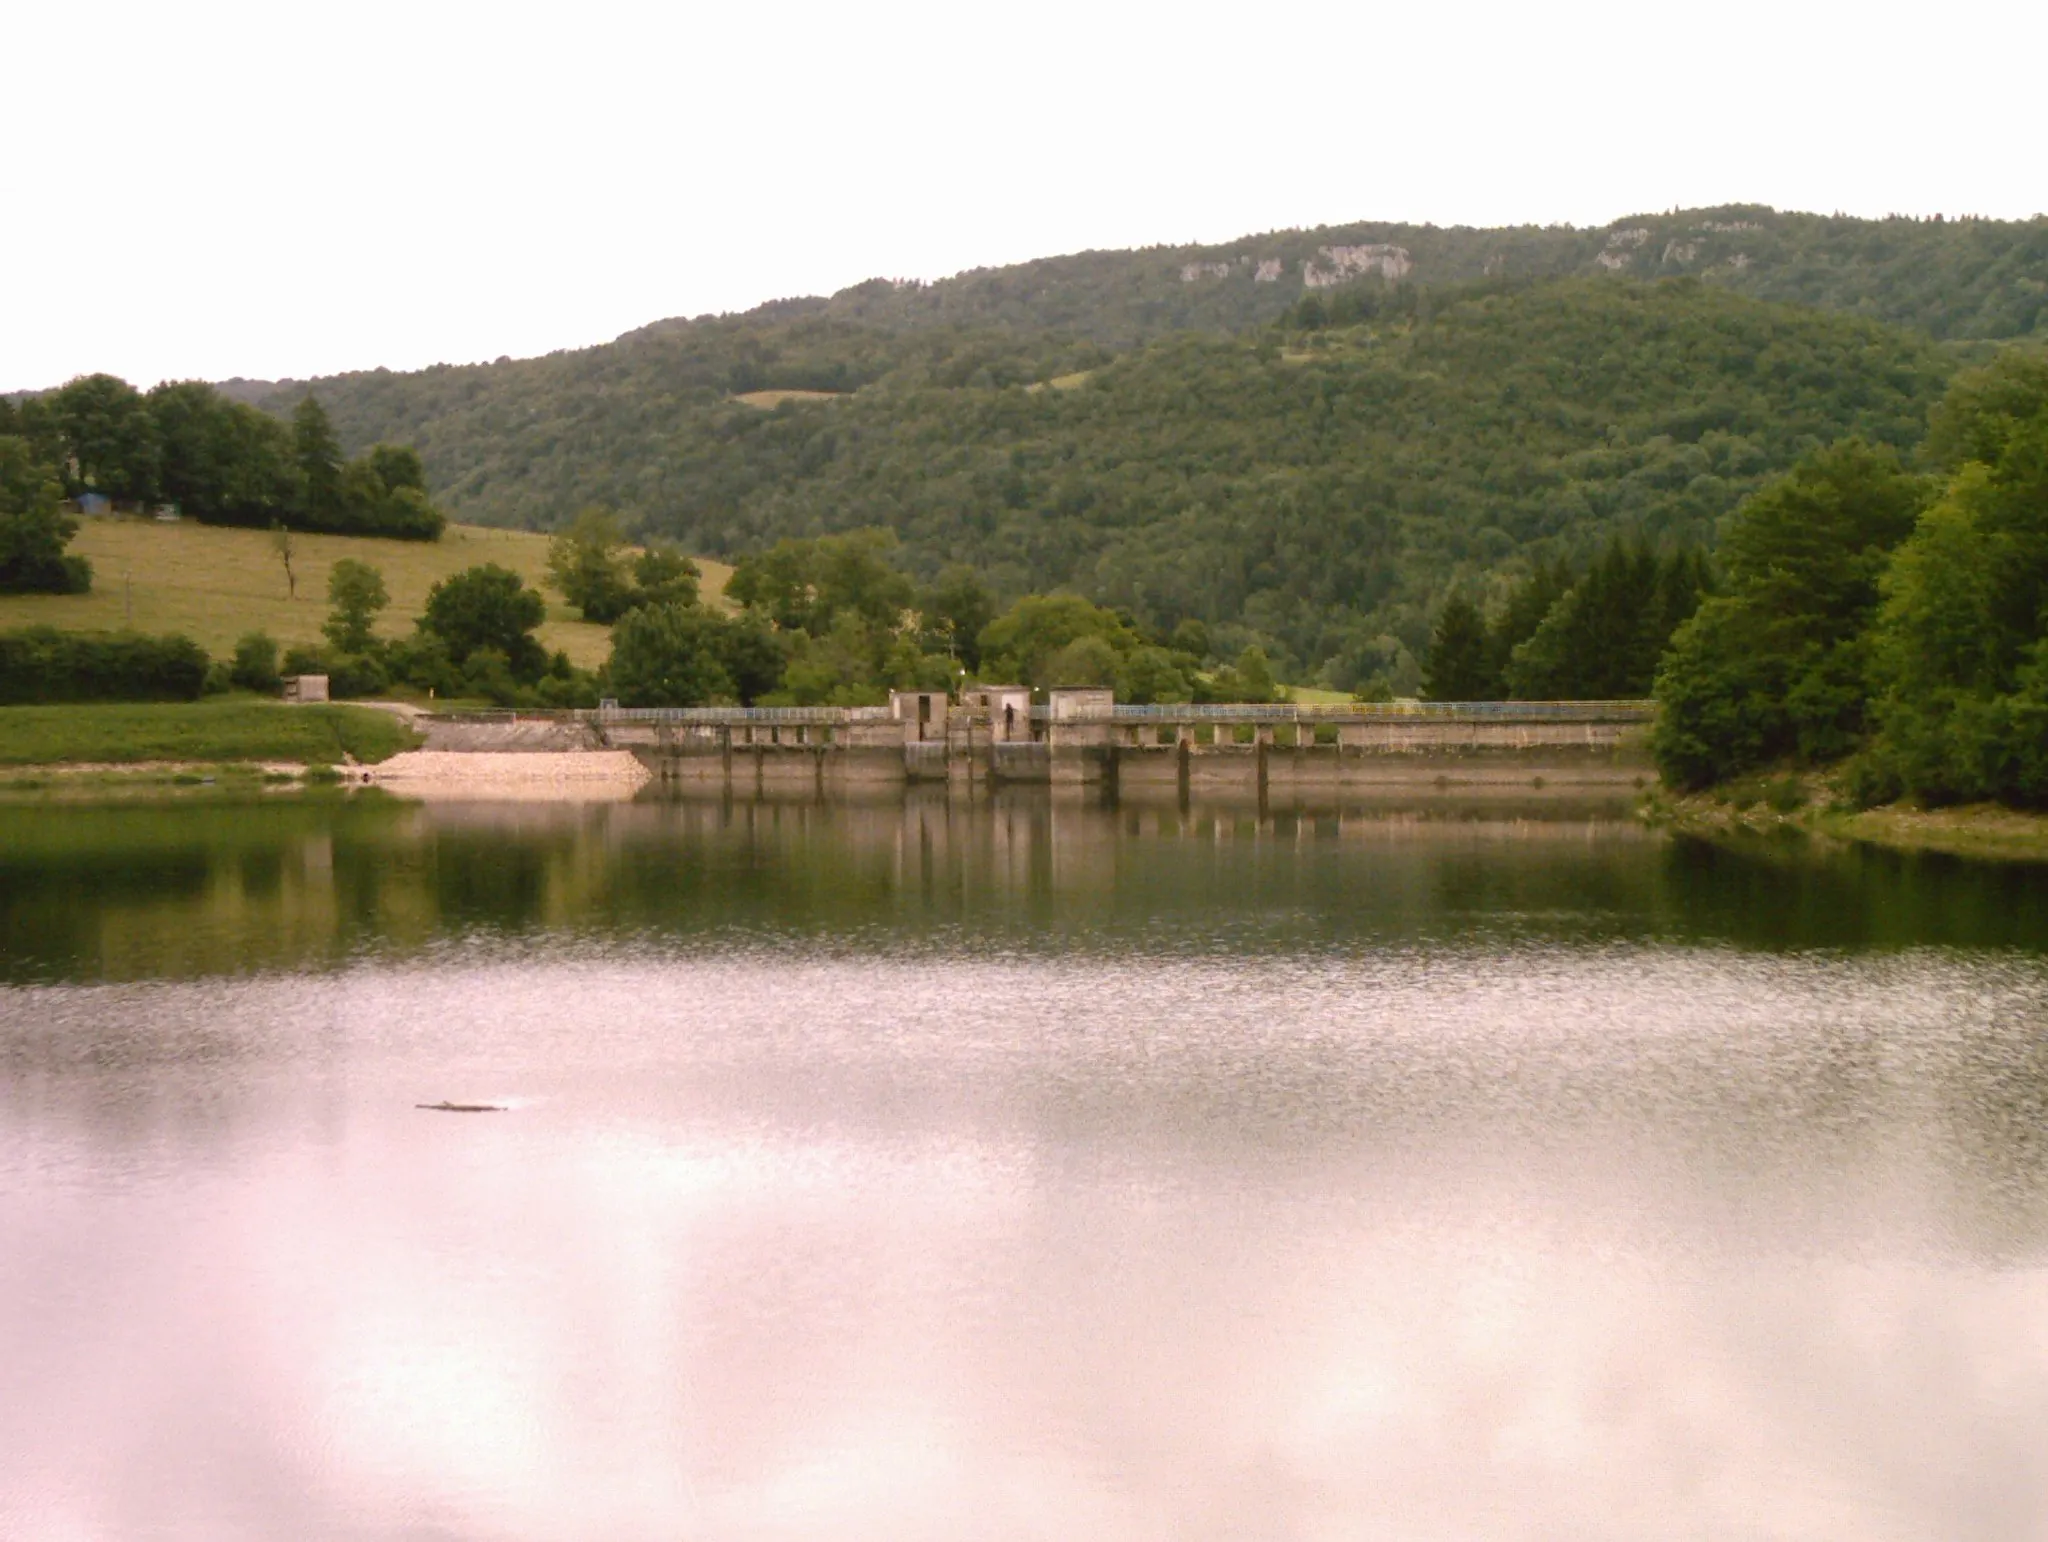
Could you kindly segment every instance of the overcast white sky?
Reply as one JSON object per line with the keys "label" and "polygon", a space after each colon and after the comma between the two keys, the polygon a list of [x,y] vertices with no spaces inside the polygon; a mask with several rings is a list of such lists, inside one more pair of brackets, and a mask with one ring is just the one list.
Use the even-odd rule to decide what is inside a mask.
{"label": "overcast white sky", "polygon": [[743,308],[773,296],[828,292],[874,274],[926,277],[1084,248],[1222,240],[1258,230],[1365,219],[1600,224],[1637,210],[1749,200],[1790,208],[2029,215],[2048,208],[2041,110],[2048,5],[1847,3],[1338,5],[884,4],[376,3],[0,0],[9,196],[0,230],[0,388],[39,387],[102,368],[134,379],[295,375],[525,355],[601,341],[658,317]]}

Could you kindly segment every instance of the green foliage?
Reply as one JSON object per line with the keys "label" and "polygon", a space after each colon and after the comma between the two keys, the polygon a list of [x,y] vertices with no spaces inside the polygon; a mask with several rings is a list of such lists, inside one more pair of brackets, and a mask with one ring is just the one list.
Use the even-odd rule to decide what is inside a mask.
{"label": "green foliage", "polygon": [[842,612],[821,636],[802,630],[784,633],[790,652],[779,687],[764,700],[771,705],[823,705],[846,706],[878,704],[885,700],[889,686],[883,673],[890,662],[890,638],[878,634],[857,612]]}
{"label": "green foliage", "polygon": [[2029,804],[2048,802],[2048,389],[2048,376],[2037,359],[2014,355],[1962,381],[1943,415],[1948,440],[1967,458],[1894,556],[1871,637],[1872,672],[1878,685],[1873,760],[1909,794],[1933,802],[1994,798]]}
{"label": "green foliage", "polygon": [[1132,649],[1120,659],[1113,683],[1120,701],[1141,705],[1188,702],[1193,698],[1192,661],[1160,646],[1144,645]]}
{"label": "green foliage", "polygon": [[1849,753],[1863,733],[1868,692],[1865,632],[1879,599],[1879,582],[1894,549],[1906,537],[1927,497],[1926,483],[1905,471],[1892,451],[1851,440],[1813,454],[1742,504],[1719,549],[1727,592],[1706,600],[1691,621],[1678,629],[1655,686],[1661,709],[1652,744],[1666,778],[1681,786],[1701,786],[1786,757],[1825,762]]}
{"label": "green foliage", "polygon": [[343,558],[330,567],[327,589],[329,616],[322,629],[330,644],[341,653],[366,654],[373,649],[375,617],[389,605],[389,596],[381,573],[374,567],[353,558]]}
{"label": "green foliage", "polygon": [[916,600],[930,648],[958,659],[969,672],[978,671],[981,662],[980,635],[996,614],[996,600],[975,570],[963,564],[953,563],[941,570],[935,582],[921,593]]}
{"label": "green foliage", "polygon": [[[613,629],[612,655],[605,672],[611,693],[627,706],[690,706],[734,702],[744,705],[792,699],[784,671],[793,653],[803,658],[813,646],[808,634],[779,635],[761,613],[750,611],[737,616],[724,616],[691,599],[646,602],[629,611]],[[854,650],[848,676],[859,681],[872,664],[864,637]],[[852,627],[861,624],[851,616],[842,619]]]}
{"label": "green foliage", "polygon": [[1115,687],[1122,668],[1124,656],[1105,636],[1091,634],[1077,637],[1049,656],[1039,670],[1039,678],[1046,687]]}
{"label": "green foliage", "polygon": [[323,522],[315,522],[309,497],[306,509],[306,528],[319,528],[345,534],[378,535],[404,539],[437,540],[446,526],[445,516],[432,505],[423,486],[423,468],[417,452],[404,446],[378,445],[341,468],[339,500]]}
{"label": "green foliage", "polygon": [[177,636],[154,637],[130,632],[62,632],[50,627],[34,627],[0,634],[0,704],[196,700],[206,686],[208,656],[188,638]]}
{"label": "green foliage", "polygon": [[[927,650],[951,641],[934,634],[932,617],[918,615],[916,591],[909,578],[893,564],[898,542],[889,530],[868,528],[820,538],[782,540],[767,551],[739,560],[725,594],[745,606],[755,684],[747,688],[772,704],[863,705],[882,701],[889,689],[945,689],[957,684],[957,666],[951,657]],[[772,661],[763,642],[773,635],[786,658],[778,686],[765,690],[760,683]],[[974,596],[963,588],[954,596],[971,605]]]}
{"label": "green foliage", "polygon": [[624,534],[614,513],[594,505],[583,510],[549,542],[548,579],[589,621],[608,624],[638,605],[696,604],[699,597],[700,569],[684,555],[664,545],[652,545],[631,560],[626,556]]}
{"label": "green foliage", "polygon": [[153,387],[145,399],[159,439],[159,476],[154,495],[177,505],[185,513],[204,522],[262,526],[290,515],[297,496],[297,474],[293,461],[290,429],[246,403],[231,401],[203,382],[174,382]]}
{"label": "green foliage", "polygon": [[521,683],[536,682],[548,664],[546,654],[532,634],[545,617],[545,605],[539,593],[526,588],[519,574],[496,564],[482,564],[451,576],[433,586],[417,626],[439,640],[448,661],[459,670],[477,650],[491,649],[501,656],[511,679]]}
{"label": "green foliage", "polygon": [[631,585],[621,551],[625,539],[614,514],[594,505],[580,511],[550,542],[547,561],[548,580],[586,620],[609,625],[627,611]]}
{"label": "green foliage", "polygon": [[[1854,433],[1902,447],[1917,443],[1948,362],[1925,342],[1870,320],[1759,303],[1732,292],[1750,278],[1642,283],[1606,278],[1384,289],[1383,301],[1325,305],[1351,319],[1312,335],[1161,335],[1112,359],[1097,351],[1072,389],[1032,388],[1082,360],[1056,333],[1024,331],[1027,291],[998,302],[980,278],[929,290],[876,290],[716,322],[667,323],[599,350],[465,370],[350,377],[321,384],[348,442],[407,437],[427,445],[429,483],[465,512],[491,521],[551,527],[593,501],[627,510],[632,526],[714,554],[761,552],[735,595],[782,625],[823,635],[831,618],[796,613],[809,605],[806,576],[773,554],[780,541],[883,526],[901,539],[900,568],[926,586],[964,562],[999,595],[1070,589],[1162,633],[1200,619],[1227,655],[1255,642],[1291,672],[1314,674],[1323,662],[1340,684],[1397,666],[1425,649],[1432,602],[1455,583],[1494,597],[1512,575],[1554,560],[1585,562],[1616,532],[1633,532],[1657,549],[1710,545],[1720,519],[1809,448]],[[984,296],[1016,331],[984,338],[927,311],[939,293]],[[765,411],[727,393],[758,381],[782,387],[833,378],[860,388]],[[1269,321],[1301,297],[1244,271],[1244,294],[1277,305],[1242,322]],[[1144,253],[1176,298],[1212,292]],[[1058,308],[1034,312],[1036,327],[1088,324]],[[1603,248],[1601,233],[1569,233],[1589,265]],[[1419,270],[1443,244],[1421,233],[1412,249]],[[762,361],[759,374],[732,373],[743,358]]]}
{"label": "green foliage", "polygon": [[1141,638],[1119,616],[1075,594],[1026,595],[984,628],[979,641],[984,678],[1022,683],[1041,689],[1058,684],[1111,684],[1113,677],[1102,679],[1054,679],[1055,660],[1085,638],[1103,642],[1109,658],[1120,658],[1139,645]]}
{"label": "green foliage", "polygon": [[66,554],[64,548],[77,531],[77,521],[63,511],[61,486],[52,472],[36,458],[28,441],[18,436],[0,435],[0,593],[48,592],[62,594],[83,593],[91,587],[91,566],[84,558]]}
{"label": "green foliage", "polygon": [[67,467],[67,495],[93,490],[110,498],[140,500],[151,498],[156,488],[160,447],[156,427],[145,400],[132,386],[112,375],[97,374],[76,378],[36,404],[64,448],[59,462]]}
{"label": "green foliage", "polygon": [[1988,465],[1997,463],[2020,426],[2039,419],[2048,409],[2048,351],[2010,351],[2001,355],[1993,365],[1959,374],[1931,418],[1923,453],[1933,465],[1952,473],[1971,461]]}
{"label": "green foliage", "polygon": [[[677,534],[713,550],[775,538],[784,528],[889,521],[902,537],[911,570],[939,555],[971,561],[1011,593],[1070,589],[1162,629],[1200,618],[1234,650],[1254,641],[1301,671],[1386,635],[1422,650],[1426,599],[1453,576],[1502,570],[1520,554],[1589,555],[1611,531],[1626,527],[1661,545],[1704,545],[1739,497],[1810,444],[1861,428],[1902,445],[1915,441],[1942,370],[1929,353],[1866,324],[1773,310],[1686,285],[1643,288],[1588,282],[1448,304],[1429,323],[1383,333],[1360,328],[1303,360],[1275,356],[1251,343],[1179,339],[1131,354],[1069,391],[867,393],[697,446],[707,478],[678,514]],[[753,488],[734,502],[719,487]]]}
{"label": "green foliage", "polygon": [[0,710],[0,764],[117,763],[168,760],[212,764],[242,761],[285,761],[326,766],[347,756],[367,765],[417,745],[419,736],[388,712],[341,706],[285,707],[275,703],[231,699],[166,705],[10,706]]}
{"label": "green foliage", "polygon": [[654,542],[634,558],[631,566],[634,604],[692,604],[699,603],[702,573],[697,564],[671,546]]}
{"label": "green foliage", "polygon": [[301,400],[292,416],[293,456],[299,479],[297,510],[307,528],[333,529],[343,521],[344,505],[342,452],[328,416],[318,399],[310,395]]}
{"label": "green foliage", "polygon": [[1709,580],[1700,554],[1685,550],[1662,560],[1640,545],[1618,541],[1611,543],[1583,576],[1559,597],[1530,637],[1512,649],[1503,678],[1509,697],[1528,700],[1614,700],[1644,696],[1651,690],[1658,662],[1676,627],[1692,615]]}
{"label": "green foliage", "polygon": [[707,607],[679,604],[640,606],[625,616],[615,628],[608,674],[612,690],[623,704],[636,707],[691,707],[735,700],[738,690],[722,659],[722,623]]}
{"label": "green foliage", "polygon": [[842,613],[851,613],[872,627],[894,631],[916,599],[913,584],[892,561],[899,543],[893,531],[883,527],[869,527],[818,538],[781,540],[763,554],[739,559],[725,589],[728,596],[745,606],[763,611],[778,627],[821,635],[829,631]]}
{"label": "green foliage", "polygon": [[430,540],[438,538],[446,521],[428,497],[424,463],[411,447],[378,443],[347,463],[322,404],[310,394],[298,402],[289,425],[249,405],[229,400],[205,382],[165,382],[144,395],[115,376],[96,375],[79,378],[9,414],[41,459],[65,468],[64,493],[73,497],[89,492],[146,506],[165,499],[205,522]]}
{"label": "green foliage", "polygon": [[1723,547],[1732,585],[1680,632],[1659,683],[1658,753],[1671,779],[1696,786],[1775,758],[1838,759],[1860,749],[1849,782],[1867,800],[1906,795],[1928,802],[1994,799],[2023,804],[2048,803],[2048,362],[2033,352],[2011,351],[1958,379],[1934,418],[1924,455],[1948,474],[1936,495],[1884,453],[1851,442],[1816,456],[1745,506]]}
{"label": "green foliage", "polygon": [[1483,616],[1470,600],[1461,593],[1454,594],[1440,610],[1432,632],[1424,680],[1425,695],[1436,701],[1471,701],[1492,699],[1497,693],[1499,677]]}
{"label": "green foliage", "polygon": [[1211,702],[1269,703],[1282,699],[1283,695],[1275,679],[1265,652],[1255,644],[1244,649],[1234,664],[1217,671],[1206,681],[1198,681],[1197,700]]}
{"label": "green foliage", "polygon": [[275,693],[280,687],[279,648],[275,639],[260,631],[246,634],[238,640],[229,669],[230,683],[243,689],[263,693]]}

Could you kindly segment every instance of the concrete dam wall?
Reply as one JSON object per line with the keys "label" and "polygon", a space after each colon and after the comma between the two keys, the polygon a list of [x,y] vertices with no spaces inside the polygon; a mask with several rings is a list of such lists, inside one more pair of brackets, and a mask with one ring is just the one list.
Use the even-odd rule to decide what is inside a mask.
{"label": "concrete dam wall", "polygon": [[721,785],[734,791],[881,789],[918,783],[1013,784],[1219,792],[1432,786],[1480,789],[1641,787],[1656,778],[1646,747],[1653,707],[1643,702],[1410,704],[1318,706],[1127,706],[1098,691],[1054,692],[1050,706],[1033,706],[1027,692],[982,690],[954,703],[941,693],[899,693],[887,708],[607,709],[580,716],[598,743],[632,750],[661,782]]}

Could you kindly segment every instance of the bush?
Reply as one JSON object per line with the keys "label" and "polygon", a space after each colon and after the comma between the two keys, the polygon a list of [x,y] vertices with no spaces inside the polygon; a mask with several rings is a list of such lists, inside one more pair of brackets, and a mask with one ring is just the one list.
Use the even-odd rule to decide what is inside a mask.
{"label": "bush", "polygon": [[381,694],[390,688],[390,678],[382,663],[372,654],[338,654],[330,656],[328,670],[330,695],[339,698],[361,697]]}
{"label": "bush", "polygon": [[494,652],[513,680],[526,683],[536,681],[546,668],[547,656],[532,634],[545,618],[545,603],[538,593],[527,588],[519,574],[496,564],[482,564],[455,574],[432,586],[417,630],[437,636],[454,664],[464,667],[475,652]]}
{"label": "bush", "polygon": [[60,485],[52,468],[38,461],[27,440],[10,434],[0,434],[0,592],[75,594],[90,590],[92,568],[84,558],[64,553],[64,547],[77,531],[77,521],[62,510]]}
{"label": "bush", "polygon": [[382,651],[390,679],[403,681],[416,688],[441,697],[459,696],[462,691],[462,678],[439,636],[420,630],[412,638],[391,642]]}
{"label": "bush", "polygon": [[133,632],[62,632],[46,626],[0,634],[0,704],[196,700],[206,687],[209,656],[190,638],[174,635],[155,637]]}
{"label": "bush", "polygon": [[354,653],[340,652],[314,646],[300,645],[285,652],[282,673],[288,676],[321,675],[327,677],[330,696],[336,698],[376,695],[388,690],[391,676],[384,663],[374,652]]}
{"label": "bush", "polygon": [[524,692],[512,673],[508,658],[503,651],[492,647],[481,647],[473,650],[463,664],[461,675],[463,689],[468,694],[482,697],[499,706],[523,705]]}
{"label": "bush", "polygon": [[246,634],[238,641],[229,673],[230,683],[243,689],[272,694],[280,688],[279,650],[276,641],[265,633],[257,631]]}
{"label": "bush", "polygon": [[732,700],[736,689],[721,657],[724,627],[721,619],[701,606],[658,605],[638,608],[628,613],[614,629],[609,673],[613,689],[627,706],[687,707]]}

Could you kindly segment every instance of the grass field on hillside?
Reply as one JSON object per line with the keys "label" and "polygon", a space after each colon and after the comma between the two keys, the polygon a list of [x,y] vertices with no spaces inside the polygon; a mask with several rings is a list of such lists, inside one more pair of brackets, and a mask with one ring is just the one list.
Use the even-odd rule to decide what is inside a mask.
{"label": "grass field on hillside", "polygon": [[734,399],[744,404],[766,410],[771,410],[786,401],[825,401],[834,400],[845,393],[800,389],[770,389],[737,394]]}
{"label": "grass field on hillside", "polygon": [[[74,630],[134,628],[148,633],[183,632],[216,657],[228,656],[240,635],[263,629],[285,646],[320,642],[329,568],[341,557],[354,557],[381,570],[393,603],[381,616],[379,634],[394,637],[407,634],[433,583],[461,569],[491,561],[512,569],[537,586],[543,584],[547,535],[452,524],[440,541],[433,543],[295,533],[296,600],[288,597],[285,574],[267,531],[117,518],[84,518],[70,549],[93,562],[93,590],[81,596],[0,596],[0,630],[39,624]],[[609,656],[609,628],[579,621],[553,590],[544,589],[550,609],[539,636],[549,650],[561,649],[579,666],[596,667]],[[707,598],[720,594],[731,568],[700,559]]]}
{"label": "grass field on hillside", "polygon": [[375,709],[334,705],[289,706],[259,699],[231,698],[190,703],[110,704],[0,707],[0,765],[113,764],[172,761],[213,764],[243,761],[273,761],[321,765],[337,763],[345,753],[363,764],[380,761],[419,742],[415,733],[393,714]]}

